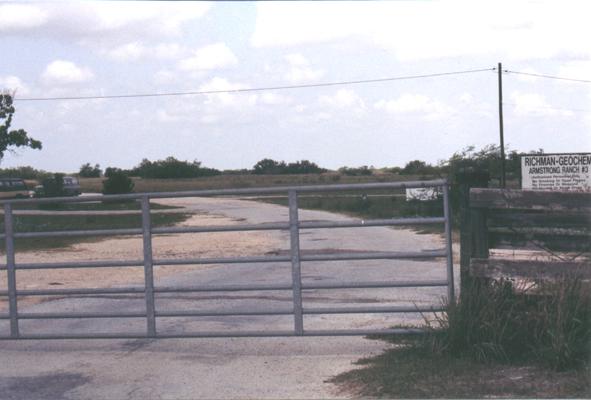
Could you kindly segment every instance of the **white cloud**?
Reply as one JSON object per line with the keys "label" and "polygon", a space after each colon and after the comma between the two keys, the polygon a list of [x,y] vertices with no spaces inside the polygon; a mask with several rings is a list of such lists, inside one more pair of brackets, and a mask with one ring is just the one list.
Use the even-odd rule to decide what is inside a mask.
{"label": "white cloud", "polygon": [[289,54],[285,56],[285,58],[291,66],[295,66],[304,67],[309,66],[309,62],[302,54],[294,53],[293,54]]}
{"label": "white cloud", "polygon": [[470,104],[474,102],[474,98],[472,94],[466,92],[459,96],[460,103],[461,102],[465,104]]}
{"label": "white cloud", "polygon": [[33,29],[43,25],[48,19],[47,12],[33,5],[19,4],[5,4],[0,6],[0,32],[9,32]]}
{"label": "white cloud", "polygon": [[155,73],[154,78],[155,83],[164,85],[167,84],[174,82],[177,78],[177,74],[169,70],[159,70],[159,71]]}
{"label": "white cloud", "polygon": [[[591,60],[578,60],[566,63],[559,68],[558,75],[562,77],[586,80],[591,80]],[[574,107],[586,110],[591,110],[591,85],[586,85],[571,81],[558,80],[555,82],[563,84],[570,84],[570,89],[575,90],[585,87],[587,93],[586,100],[581,102],[574,101]],[[586,113],[582,116],[588,126],[591,126],[591,113]]]}
{"label": "white cloud", "polygon": [[324,75],[324,71],[312,68],[310,62],[301,54],[290,54],[284,57],[288,63],[289,67],[285,74],[285,78],[292,83],[296,84],[299,83],[313,81],[318,79]]}
{"label": "white cloud", "polygon": [[14,91],[16,92],[16,96],[29,94],[30,92],[28,87],[22,81],[19,77],[12,75],[6,76],[0,76],[0,92],[7,90],[10,94]]}
{"label": "white cloud", "polygon": [[215,124],[221,121],[222,119],[222,117],[218,114],[206,114],[200,118],[200,122],[204,124]]}
{"label": "white cloud", "polygon": [[177,43],[163,43],[153,47],[151,50],[154,55],[159,58],[174,58],[187,51],[185,48]]}
{"label": "white cloud", "polygon": [[417,114],[427,119],[436,119],[448,117],[455,114],[455,110],[451,107],[437,100],[432,99],[428,96],[417,94],[404,94],[394,100],[379,100],[374,105],[374,109],[381,110],[394,114]]}
{"label": "white cloud", "polygon": [[181,60],[178,65],[180,70],[189,71],[197,71],[223,68],[237,64],[238,60],[231,50],[223,43],[220,42],[200,48],[194,51],[192,56]]}
{"label": "white cloud", "polygon": [[132,42],[114,48],[108,51],[107,54],[110,57],[121,61],[125,61],[136,60],[143,56],[146,51],[145,47],[138,42]]}
{"label": "white cloud", "polygon": [[299,104],[295,106],[294,109],[297,113],[302,113],[308,109],[308,107],[307,105]]}
{"label": "white cloud", "polygon": [[157,111],[156,116],[157,121],[166,123],[171,122],[177,122],[181,120],[182,120],[182,118],[169,112],[168,110],[161,109]]}
{"label": "white cloud", "polygon": [[281,105],[288,104],[292,102],[292,98],[291,97],[278,94],[269,92],[257,95],[257,102],[262,104],[269,105]]}
{"label": "white cloud", "polygon": [[550,105],[546,100],[545,96],[535,93],[523,93],[515,91],[510,96],[512,102],[514,112],[518,115],[523,116],[556,116],[569,117],[574,115],[573,112],[565,109],[555,108]]}
{"label": "white cloud", "polygon": [[[587,80],[591,80],[591,56],[589,60],[583,60],[573,61],[563,64],[559,69],[558,75],[562,77],[578,79]],[[564,82],[569,82],[567,81],[561,81]]]}
{"label": "white cloud", "polygon": [[133,38],[160,38],[181,35],[183,25],[192,20],[202,17],[211,7],[209,3],[199,2],[168,2],[130,1],[104,2],[99,1],[57,2],[33,3],[24,5],[10,4],[0,6],[0,30],[14,35],[23,34],[57,38],[69,42],[84,41],[95,46],[100,42],[117,43],[129,42]]}
{"label": "white cloud", "polygon": [[[231,83],[226,78],[215,77],[199,87],[199,91],[227,91],[247,88],[245,85],[238,83]],[[204,103],[212,105],[228,106],[237,105],[240,100],[238,96],[242,96],[242,100],[247,97],[252,98],[252,96],[244,95],[237,95],[229,93],[214,93],[206,95],[207,99]],[[255,100],[256,96],[254,96]]]}
{"label": "white cloud", "polygon": [[468,92],[463,92],[458,98],[459,102],[458,107],[461,107],[461,111],[464,115],[468,114],[485,118],[489,119],[493,117],[493,110],[488,102],[481,97],[476,97]]}
{"label": "white cloud", "polygon": [[319,97],[319,104],[322,106],[328,107],[336,109],[353,109],[358,112],[365,110],[365,104],[363,100],[352,90],[348,89],[339,89],[335,94],[331,96],[325,95]]}
{"label": "white cloud", "polygon": [[[511,76],[516,77],[518,80],[526,82],[536,82],[536,81],[541,78],[535,76],[518,74],[516,75],[512,74]],[[519,70],[521,71],[519,72],[523,72],[527,74],[540,74],[540,72],[532,68],[524,68]]]}
{"label": "white cloud", "polygon": [[90,2],[86,5],[87,9],[74,7],[73,12],[77,13],[81,11],[89,18],[88,10],[92,13],[92,17],[96,23],[95,29],[102,31],[110,31],[123,29],[128,27],[132,27],[136,28],[140,25],[151,25],[150,28],[156,30],[159,34],[172,35],[176,35],[180,34],[180,26],[185,22],[202,16],[208,9],[210,5],[187,2],[171,3],[164,4],[156,2],[142,2],[125,1],[121,2]]}
{"label": "white cloud", "polygon": [[166,59],[178,57],[181,54],[187,52],[185,48],[177,43],[163,43],[152,46],[147,46],[138,41],[134,41],[107,50],[103,50],[103,53],[112,58],[119,61],[135,61],[144,58],[155,58]]}
{"label": "white cloud", "polygon": [[353,14],[342,10],[351,8],[351,4],[340,2],[334,7],[327,3],[320,2],[316,3],[298,2],[298,4],[287,2],[270,2],[266,4],[257,4],[257,16],[255,30],[251,38],[252,45],[256,47],[291,45],[313,42],[320,42],[337,39],[352,34],[350,27],[357,24]]}
{"label": "white cloud", "polygon": [[199,88],[200,91],[222,91],[222,93],[212,93],[204,95],[205,99],[200,106],[198,113],[193,112],[193,115],[198,114],[200,122],[206,124],[213,124],[223,121],[253,121],[253,119],[261,118],[262,114],[272,114],[275,108],[291,104],[294,100],[290,97],[282,94],[269,92],[257,93],[223,93],[223,91],[230,91],[250,88],[244,83],[235,82],[219,77],[215,77],[202,84]]}
{"label": "white cloud", "polygon": [[85,82],[94,79],[94,74],[90,69],[85,67],[80,67],[72,62],[64,60],[55,60],[46,67],[41,77],[43,83],[49,85],[53,85],[72,84]]}
{"label": "white cloud", "polygon": [[557,2],[548,1],[530,2],[498,1],[492,2],[457,1],[433,2],[328,2],[319,4],[314,2],[262,2],[257,4],[257,17],[255,30],[251,38],[251,44],[256,47],[283,46],[298,45],[344,39],[356,38],[393,51],[400,60],[414,60],[476,55],[501,57],[505,60],[535,58],[546,58],[558,55],[581,56],[591,56],[591,49],[586,38],[591,37],[591,28],[585,11],[587,4],[583,1]]}

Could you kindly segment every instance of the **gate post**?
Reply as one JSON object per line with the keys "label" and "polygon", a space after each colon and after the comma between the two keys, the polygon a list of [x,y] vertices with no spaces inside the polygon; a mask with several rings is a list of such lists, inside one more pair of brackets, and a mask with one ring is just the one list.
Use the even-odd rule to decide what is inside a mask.
{"label": "gate post", "polygon": [[465,170],[457,174],[457,180],[459,187],[460,237],[460,296],[462,296],[462,292],[466,292],[464,289],[468,288],[471,281],[470,270],[470,260],[473,254],[474,240],[474,224],[475,226],[474,216],[470,208],[470,188],[475,187],[488,187],[488,182],[490,177],[489,172],[469,170]]}
{"label": "gate post", "polygon": [[445,224],[445,232],[446,250],[447,274],[448,296],[448,304],[455,304],[455,295],[453,263],[452,233],[452,222],[451,220],[452,216],[449,195],[449,182],[446,182],[443,186],[443,201]]}
{"label": "gate post", "polygon": [[17,309],[16,280],[15,251],[14,247],[13,224],[13,219],[12,206],[9,202],[4,205],[5,244],[7,273],[7,283],[9,302],[10,334],[11,338],[19,338],[19,331]]}
{"label": "gate post", "polygon": [[143,196],[141,200],[142,218],[143,246],[144,276],[145,274],[145,295],[146,305],[147,327],[147,333],[148,337],[155,337],[156,335],[155,313],[154,296],[153,260],[150,212],[149,196]]}
{"label": "gate post", "polygon": [[302,305],[301,282],[301,267],[300,258],[299,235],[299,225],[298,214],[297,193],[294,189],[288,192],[289,208],[290,242],[290,246],[292,270],[292,288],[293,292],[294,324],[295,334],[299,336],[303,335],[303,314]]}

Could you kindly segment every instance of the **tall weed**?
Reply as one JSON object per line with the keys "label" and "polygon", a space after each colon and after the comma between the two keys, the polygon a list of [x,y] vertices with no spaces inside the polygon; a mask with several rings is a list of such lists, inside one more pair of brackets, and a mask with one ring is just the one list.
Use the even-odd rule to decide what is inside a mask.
{"label": "tall weed", "polygon": [[431,334],[428,338],[429,344],[434,351],[441,352],[456,356],[466,356],[481,362],[516,362],[528,360],[536,360],[558,370],[574,367],[589,361],[591,354],[591,295],[581,280],[574,277],[566,277],[551,283],[538,283],[527,288],[521,287],[516,288],[514,283],[509,281],[475,281],[462,295],[458,302],[448,305],[446,313],[436,317],[435,322],[431,323]]}

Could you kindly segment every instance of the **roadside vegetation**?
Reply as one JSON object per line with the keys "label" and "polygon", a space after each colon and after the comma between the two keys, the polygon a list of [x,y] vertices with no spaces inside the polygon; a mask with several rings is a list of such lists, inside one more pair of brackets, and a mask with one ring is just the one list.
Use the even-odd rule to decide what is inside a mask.
{"label": "roadside vegetation", "polygon": [[344,391],[360,396],[372,396],[390,398],[462,398],[496,397],[511,398],[519,397],[534,398],[589,398],[591,394],[591,293],[588,284],[575,277],[566,277],[554,282],[542,282],[525,287],[514,287],[514,283],[506,281],[476,281],[447,312],[430,321],[427,334],[422,336],[378,337],[373,339],[388,341],[397,345],[383,354],[358,361],[361,368],[339,375],[332,380]]}
{"label": "roadside vegetation", "polygon": [[[412,160],[402,167],[375,168],[371,166],[351,167],[342,167],[335,171],[330,171],[307,160],[292,162],[279,161],[267,158],[259,161],[250,169],[221,171],[203,166],[199,161],[184,161],[171,157],[155,161],[144,159],[137,166],[127,170],[111,167],[103,170],[99,164],[84,163],[77,174],[82,192],[113,194],[136,192],[151,192],[303,185],[391,182],[445,178],[452,182],[451,201],[453,211],[458,209],[457,177],[463,171],[475,170],[484,171],[490,176],[489,185],[495,187],[500,179],[499,146],[489,145],[479,150],[468,147],[454,154],[450,158],[435,165],[419,160]],[[300,195],[299,202],[301,208],[339,212],[366,219],[423,216],[441,216],[443,212],[441,199],[426,201],[406,201],[404,190],[385,191],[307,194]],[[29,186],[50,181],[60,175],[25,167],[16,168],[0,170],[0,176],[14,176],[20,174],[29,179]],[[519,152],[508,150],[506,167],[509,186],[519,187]],[[259,196],[255,200],[286,205],[286,196]],[[442,226],[421,226],[415,227],[419,232],[442,233]]]}
{"label": "roadside vegetation", "polygon": [[[416,217],[443,217],[443,204],[442,199],[424,201],[414,200],[407,201],[404,192],[397,190],[394,194],[382,191],[377,193],[358,192],[342,193],[325,193],[320,195],[310,194],[305,194],[298,196],[298,206],[303,209],[321,210],[341,213],[363,219],[382,219]],[[443,233],[443,224],[430,224],[426,225],[407,226],[423,233]],[[255,200],[276,204],[287,205],[287,196],[282,196],[255,197]]]}

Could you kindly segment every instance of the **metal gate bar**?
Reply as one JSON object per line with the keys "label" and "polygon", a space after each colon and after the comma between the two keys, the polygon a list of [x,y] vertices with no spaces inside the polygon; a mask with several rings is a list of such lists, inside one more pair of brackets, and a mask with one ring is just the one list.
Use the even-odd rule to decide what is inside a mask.
{"label": "metal gate bar", "polygon": [[[262,188],[254,189],[231,189],[99,196],[14,200],[3,201],[5,229],[0,238],[5,240],[6,262],[0,269],[7,271],[7,290],[0,293],[9,300],[9,313],[0,314],[0,319],[10,320],[10,335],[0,339],[166,338],[302,336],[312,336],[386,334],[417,334],[425,332],[421,329],[339,330],[304,330],[303,316],[321,314],[382,313],[420,313],[445,311],[442,306],[409,307],[405,306],[358,307],[302,307],[302,291],[321,289],[427,287],[447,286],[449,302],[454,302],[453,264],[451,242],[451,219],[448,184],[445,180],[428,181]],[[328,192],[348,190],[363,190],[413,188],[419,187],[442,187],[444,217],[426,218],[404,218],[327,222],[299,221],[297,199],[300,192]],[[288,193],[289,222],[285,223],[255,224],[228,226],[151,228],[150,199],[185,197],[265,194],[270,193]],[[305,229],[354,228],[443,223],[445,234],[445,249],[441,251],[403,252],[376,252],[308,255],[301,253],[299,245],[299,230]],[[105,200],[139,200],[141,205],[142,227],[138,229],[114,229],[32,232],[14,232],[12,204],[32,204],[104,201]],[[290,234],[290,254],[286,256],[265,256],[180,259],[154,259],[152,253],[152,234],[245,231],[288,230]],[[142,235],[143,247],[143,260],[133,260],[42,263],[15,263],[14,238],[22,238],[92,236],[112,236],[116,235]],[[422,259],[446,257],[447,280],[376,282],[302,282],[300,262],[395,259]],[[292,278],[290,283],[247,285],[222,285],[171,287],[154,287],[153,266],[213,264],[241,264],[245,263],[291,263]],[[86,268],[139,267],[144,267],[144,287],[17,290],[16,270]],[[156,310],[154,297],[156,293],[209,292],[218,291],[261,291],[265,290],[288,290],[292,292],[293,307],[286,309],[250,309],[226,311],[216,310]],[[46,313],[18,312],[17,296],[94,295],[100,294],[142,294],[145,300],[146,312],[90,312]],[[159,333],[156,328],[157,317],[250,316],[257,315],[294,315],[294,331],[185,332],[181,333]],[[19,331],[19,320],[73,319],[71,318],[146,318],[146,331],[141,333],[35,334],[22,335]]]}

